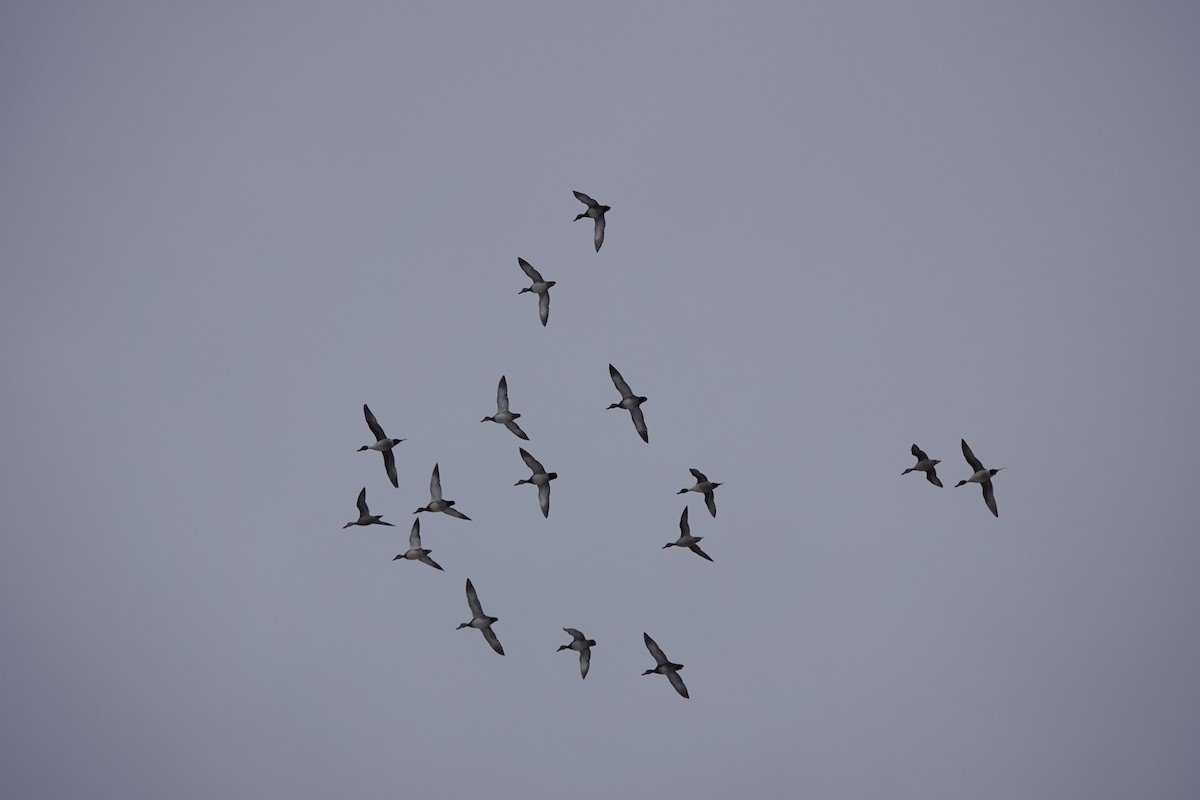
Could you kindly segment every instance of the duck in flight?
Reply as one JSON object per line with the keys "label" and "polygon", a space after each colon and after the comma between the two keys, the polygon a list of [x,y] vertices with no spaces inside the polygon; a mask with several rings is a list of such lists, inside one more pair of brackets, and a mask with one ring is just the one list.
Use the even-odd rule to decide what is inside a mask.
{"label": "duck in flight", "polygon": [[711,562],[713,561],[699,546],[699,542],[705,537],[695,537],[690,534],[690,527],[688,521],[688,508],[685,506],[681,516],[679,524],[681,533],[679,539],[664,545],[663,549],[669,548],[675,546],[688,548],[694,553]]}
{"label": "duck in flight", "polygon": [[550,482],[558,477],[557,473],[546,471],[541,463],[523,448],[520,448],[520,454],[523,460],[533,473],[530,478],[518,480],[514,485],[530,484],[538,487],[539,504],[544,516],[548,518],[550,503]]}
{"label": "duck in flight", "polygon": [[644,641],[647,648],[658,664],[654,669],[646,670],[642,675],[659,674],[665,674],[674,688],[683,698],[689,698],[688,690],[678,673],[685,666],[669,661],[659,646],[648,634],[644,632]]}
{"label": "duck in flight", "polygon": [[485,639],[495,652],[502,656],[505,654],[502,646],[492,629],[491,625],[499,620],[495,617],[487,616],[483,611],[475,589],[470,579],[466,580],[466,593],[469,607],[473,615],[472,620],[460,624],[457,629],[469,627],[475,628],[481,631]]}
{"label": "duck in flight", "polygon": [[685,494],[689,492],[696,492],[704,494],[705,503],[712,517],[716,518],[716,511],[714,490],[722,484],[718,482],[710,482],[705,475],[699,471],[693,468],[689,468],[690,472],[696,480],[696,484],[692,487],[679,490],[678,494]]}
{"label": "duck in flight", "polygon": [[442,567],[429,557],[431,550],[422,548],[420,534],[420,521],[418,517],[414,522],[410,532],[409,541],[409,549],[404,553],[395,556],[393,561],[402,559],[419,561],[440,571],[444,571]]}
{"label": "duck in flight", "polygon": [[343,529],[353,526],[365,526],[376,524],[387,526],[392,526],[392,524],[387,522],[382,521],[382,515],[371,515],[366,501],[365,490],[364,486],[360,492],[356,502],[359,513],[359,519],[344,524]]}
{"label": "duck in flight", "polygon": [[594,241],[595,251],[599,252],[604,240],[605,226],[605,213],[610,210],[610,206],[600,204],[594,199],[579,191],[573,191],[574,196],[580,201],[587,205],[587,210],[576,217],[574,221],[587,217],[595,220],[594,233]]}
{"label": "duck in flight", "polygon": [[616,368],[610,363],[609,370],[612,381],[622,396],[621,402],[609,405],[607,409],[621,408],[629,411],[635,428],[644,442],[648,443],[648,432],[642,411],[640,407],[648,398],[644,396],[636,396]]}
{"label": "duck in flight", "polygon": [[370,450],[382,452],[386,472],[393,486],[398,488],[398,479],[394,457],[393,448],[404,440],[387,437],[374,415],[365,403],[363,408],[366,421],[372,433],[377,438],[373,444],[361,446],[359,452]]}
{"label": "duck in flight", "polygon": [[572,636],[572,643],[560,646],[556,651],[571,650],[578,651],[581,675],[581,679],[586,679],[590,666],[591,647],[596,645],[596,641],[589,639],[579,630],[571,628],[562,628],[566,632]]}
{"label": "duck in flight", "polygon": [[940,463],[940,460],[930,459],[925,452],[914,443],[911,448],[912,455],[917,459],[917,463],[913,466],[903,471],[902,475],[908,474],[914,471],[920,471],[926,473],[927,479],[930,483],[938,487],[944,486],[936,474],[936,465]]}
{"label": "duck in flight", "polygon": [[541,274],[535,268],[522,258],[518,257],[519,266],[533,282],[531,286],[521,290],[518,294],[529,292],[537,294],[539,298],[539,316],[542,326],[547,326],[550,305],[549,290],[557,281],[545,281]]}
{"label": "duck in flight", "polygon": [[481,422],[490,421],[504,425],[508,430],[522,440],[530,439],[514,420],[522,417],[520,413],[510,412],[509,407],[509,401],[506,377],[502,375],[497,388],[497,411],[495,415],[483,418]]}
{"label": "duck in flight", "polygon": [[412,513],[429,512],[434,513],[441,512],[453,517],[469,521],[471,519],[461,512],[453,508],[455,501],[443,500],[439,469],[439,465],[435,463],[431,478],[430,486],[431,502],[425,507],[419,508]]}
{"label": "duck in flight", "polygon": [[956,484],[956,488],[969,483],[981,484],[984,501],[995,517],[999,516],[991,478],[1004,468],[985,469],[980,461],[973,453],[964,438],[961,442],[963,454],[966,460],[975,471],[972,476]]}

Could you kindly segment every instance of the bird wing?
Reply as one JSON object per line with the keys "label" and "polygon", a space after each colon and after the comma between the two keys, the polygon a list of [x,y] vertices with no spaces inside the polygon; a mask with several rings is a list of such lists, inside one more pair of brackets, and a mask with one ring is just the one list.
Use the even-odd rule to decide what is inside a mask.
{"label": "bird wing", "polygon": [[667,672],[667,676],[671,684],[680,695],[685,698],[689,698],[688,691],[684,683],[677,670],[672,669]]}
{"label": "bird wing", "polygon": [[363,487],[358,495],[356,503],[358,509],[361,515],[365,516],[369,515],[369,511],[365,497],[365,487]]}
{"label": "bird wing", "polygon": [[705,503],[712,517],[716,517],[715,495],[713,491],[711,490],[704,493]]}
{"label": "bird wing", "polygon": [[703,473],[698,470],[693,468],[689,468],[689,471],[697,481],[701,483],[705,483],[709,482],[707,478]]}
{"label": "bird wing", "polygon": [[711,562],[714,560],[704,552],[697,544],[693,544],[688,548],[694,553]]}
{"label": "bird wing", "polygon": [[619,372],[611,363],[609,367],[610,376],[615,386],[624,398],[632,396],[632,391]]}
{"label": "bird wing", "polygon": [[506,377],[502,375],[498,385],[497,394],[497,412],[509,412],[509,404],[508,391]]}
{"label": "bird wing", "polygon": [[485,639],[495,652],[502,656],[505,655],[503,647],[496,636],[490,625],[482,629],[482,633]]}
{"label": "bird wing", "polygon": [[604,241],[605,227],[605,218],[604,214],[600,214],[595,220],[594,233],[594,243],[595,251],[599,252]]}
{"label": "bird wing", "polygon": [[911,448],[911,454],[915,457],[920,461],[928,460],[927,454],[922,450],[914,443]]}
{"label": "bird wing", "polygon": [[580,631],[576,629],[572,628],[563,628],[563,630],[572,636],[573,640],[581,640],[585,639],[584,634]]}
{"label": "bird wing", "polygon": [[647,648],[656,661],[659,666],[668,662],[666,656],[657,644],[648,634],[644,632],[644,642]]}
{"label": "bird wing", "polygon": [[370,429],[375,436],[377,441],[387,438],[382,428],[374,415],[365,403],[363,408],[366,421]]}
{"label": "bird wing", "polygon": [[438,501],[442,500],[442,491],[440,477],[439,464],[436,463],[431,476],[430,490],[432,501]]}
{"label": "bird wing", "polygon": [[982,483],[982,491],[984,500],[988,508],[990,509],[994,516],[998,517],[998,511],[996,501],[994,495],[994,490],[992,480],[987,480]]}
{"label": "bird wing", "polygon": [[545,518],[548,518],[550,503],[550,484],[548,482],[541,484],[538,488],[538,492],[539,504]]}
{"label": "bird wing", "polygon": [[542,464],[523,448],[519,448],[520,454],[527,466],[536,474],[545,472]]}
{"label": "bird wing", "polygon": [[539,294],[539,317],[542,325],[545,327],[548,322],[550,304],[549,291],[548,289]]}
{"label": "bird wing", "polygon": [[421,549],[420,524],[420,519],[418,516],[414,521],[414,522],[410,532],[409,540],[409,549]]}
{"label": "bird wing", "polygon": [[640,405],[630,410],[631,416],[636,430],[642,438],[644,442],[648,443],[648,431]]}
{"label": "bird wing", "polygon": [[473,618],[480,617],[484,615],[481,604],[479,600],[475,589],[471,580],[467,578],[466,585],[466,593],[468,602]]}
{"label": "bird wing", "polygon": [[973,469],[976,473],[984,468],[978,458],[974,455],[971,449],[964,439],[961,440],[963,454],[968,463],[972,466]]}
{"label": "bird wing", "polygon": [[580,664],[581,678],[586,679],[590,666],[590,647],[584,647],[580,652],[579,660]]}
{"label": "bird wing", "polygon": [[386,472],[393,486],[398,488],[398,477],[393,450],[389,449],[382,452]]}
{"label": "bird wing", "polygon": [[931,469],[926,473],[928,481],[936,486],[940,487],[944,486],[937,475],[935,469]]}
{"label": "bird wing", "polygon": [[461,512],[451,507],[448,507],[442,511],[448,515],[462,520],[471,521],[471,519],[467,516]]}
{"label": "bird wing", "polygon": [[518,261],[521,268],[529,278],[535,282],[542,282],[543,279],[540,273],[530,264],[522,258],[518,257]]}
{"label": "bird wing", "polygon": [[679,525],[681,532],[681,537],[686,536],[690,534],[690,527],[688,519],[688,508],[686,505],[681,514]]}
{"label": "bird wing", "polygon": [[433,560],[426,554],[425,554],[420,557],[420,561],[440,571],[444,571],[442,567],[438,563]]}
{"label": "bird wing", "polygon": [[509,420],[508,422],[504,423],[506,428],[521,439],[528,441],[529,438],[514,420]]}
{"label": "bird wing", "polygon": [[576,198],[590,207],[600,205],[593,198],[581,192],[573,190],[573,193]]}

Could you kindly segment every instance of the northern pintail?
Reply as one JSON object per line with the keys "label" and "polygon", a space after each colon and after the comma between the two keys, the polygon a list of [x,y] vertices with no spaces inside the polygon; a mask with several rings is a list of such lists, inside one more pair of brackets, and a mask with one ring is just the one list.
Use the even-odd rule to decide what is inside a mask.
{"label": "northern pintail", "polygon": [[722,484],[718,482],[709,481],[705,475],[699,471],[693,468],[689,468],[689,471],[697,481],[693,487],[681,489],[677,494],[685,494],[689,492],[695,492],[702,493],[707,507],[710,512],[711,516],[715,518],[716,512],[714,490]]}
{"label": "northern pintail", "polygon": [[414,522],[410,532],[409,541],[409,549],[404,553],[396,555],[393,560],[398,560],[402,559],[419,561],[440,571],[444,571],[442,567],[429,557],[431,550],[422,548],[420,533],[420,520],[418,517]]}
{"label": "northern pintail", "polygon": [[686,506],[681,515],[679,524],[681,533],[679,539],[664,545],[663,549],[674,547],[686,547],[696,554],[711,562],[714,561],[699,547],[698,543],[705,537],[695,537],[690,534],[690,527],[688,521],[688,509]]}
{"label": "northern pintail", "polygon": [[610,363],[609,370],[612,381],[622,396],[622,400],[618,403],[611,404],[607,409],[620,408],[629,410],[635,428],[644,442],[648,443],[648,432],[642,411],[640,407],[648,398],[644,396],[636,396],[616,368]]}
{"label": "northern pintail", "polygon": [[386,472],[393,486],[398,488],[398,479],[394,456],[392,449],[404,440],[387,437],[374,415],[365,403],[363,408],[366,421],[372,433],[377,438],[373,444],[361,446],[359,452],[370,450],[382,452]]}
{"label": "northern pintail", "polygon": [[554,472],[546,472],[542,464],[523,448],[519,448],[521,457],[533,473],[530,478],[518,480],[514,485],[530,484],[538,487],[539,504],[544,516],[548,518],[550,503],[550,482],[559,476]]}
{"label": "northern pintail", "polygon": [[519,294],[527,292],[536,293],[539,297],[539,315],[542,325],[546,327],[548,320],[550,299],[549,290],[557,281],[545,281],[541,274],[526,261],[522,258],[518,257],[519,266],[533,282],[531,286],[521,290]]}
{"label": "northern pintail", "polygon": [[940,463],[940,460],[930,459],[925,452],[914,443],[911,449],[912,455],[918,459],[917,463],[913,466],[903,471],[902,476],[914,471],[925,472],[929,482],[938,487],[944,486],[936,474],[936,465]]}
{"label": "northern pintail", "polygon": [[995,517],[999,517],[991,478],[1004,468],[985,469],[963,438],[961,443],[964,456],[967,461],[975,471],[971,477],[956,484],[956,488],[969,483],[981,484],[984,501]]}
{"label": "northern pintail", "polygon": [[663,674],[667,676],[672,685],[679,694],[685,698],[689,697],[688,690],[678,673],[685,665],[670,662],[657,644],[648,634],[644,632],[644,641],[647,648],[658,664],[654,669],[646,670],[642,675]]}
{"label": "northern pintail", "polygon": [[509,407],[508,389],[505,376],[502,375],[497,388],[497,411],[495,415],[483,418],[481,422],[491,421],[502,424],[511,432],[519,438],[525,441],[529,438],[515,421],[522,416],[520,413],[510,412]]}
{"label": "northern pintail", "polygon": [[482,633],[485,639],[495,652],[503,656],[504,651],[502,646],[491,627],[499,618],[488,616],[483,612],[482,607],[470,578],[466,580],[466,593],[469,607],[473,615],[471,621],[460,624],[457,629],[468,627],[479,629]]}
{"label": "northern pintail", "polygon": [[368,508],[365,494],[366,490],[364,486],[360,492],[357,499],[356,504],[359,511],[359,518],[354,521],[346,523],[343,527],[343,529],[356,525],[361,526],[376,524],[387,526],[392,526],[392,524],[387,522],[382,521],[382,515],[371,515]]}
{"label": "northern pintail", "polygon": [[579,200],[587,205],[587,210],[576,217],[574,221],[587,217],[595,220],[594,233],[594,240],[595,252],[599,251],[604,240],[605,224],[605,213],[610,210],[610,206],[600,204],[594,199],[579,191],[573,191],[574,196]]}
{"label": "northern pintail", "polygon": [[581,679],[586,679],[590,666],[590,648],[598,643],[594,640],[588,639],[583,633],[576,629],[570,628],[562,628],[566,632],[572,636],[572,642],[559,647],[556,652],[560,652],[564,650],[571,650],[578,651],[581,675]]}
{"label": "northern pintail", "polygon": [[435,463],[431,478],[430,486],[431,502],[425,507],[419,508],[412,513],[429,512],[434,513],[441,512],[460,519],[470,521],[469,517],[454,508],[455,501],[443,500],[440,478],[439,465]]}

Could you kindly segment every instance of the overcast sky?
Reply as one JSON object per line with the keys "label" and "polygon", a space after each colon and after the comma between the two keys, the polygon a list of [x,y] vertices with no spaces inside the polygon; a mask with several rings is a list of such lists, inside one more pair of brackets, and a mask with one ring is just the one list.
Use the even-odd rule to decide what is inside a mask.
{"label": "overcast sky", "polygon": [[[0,795],[11,798],[517,797],[1194,798],[1200,795],[1200,528],[1194,521],[1200,327],[1200,13],[1192,3],[451,4],[7,2],[0,11],[0,542]],[[398,561],[436,461],[446,493],[473,521],[421,514],[425,545],[446,571]],[[365,402],[395,438],[400,489],[390,486],[361,414]],[[471,577],[508,655],[499,658],[466,622],[465,580]],[[651,442],[639,440],[606,371],[612,362],[642,396]],[[999,519],[988,513],[959,448],[964,436],[996,477]],[[530,442],[487,423],[502,373]],[[677,697],[641,642],[645,630],[680,664],[692,699]],[[541,327],[518,256],[555,281],[549,326]],[[559,473],[543,520],[518,445]],[[611,206],[604,249],[595,253],[575,188]],[[942,490],[905,470],[913,442],[941,461]],[[672,547],[683,505],[714,564]],[[691,466],[722,482],[713,520],[689,487]],[[581,679],[564,625],[598,640],[587,681]],[[372,511],[397,526],[342,529],[364,485]]]}

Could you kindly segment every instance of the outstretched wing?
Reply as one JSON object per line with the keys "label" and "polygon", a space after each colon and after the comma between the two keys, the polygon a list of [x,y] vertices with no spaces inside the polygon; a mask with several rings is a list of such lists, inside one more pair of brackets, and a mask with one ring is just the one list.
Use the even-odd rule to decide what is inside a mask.
{"label": "outstretched wing", "polygon": [[679,525],[681,532],[681,536],[688,536],[690,533],[690,527],[688,519],[688,508],[686,505],[681,514]]}
{"label": "outstretched wing", "polygon": [[519,448],[520,454],[527,466],[536,474],[545,472],[542,464],[537,460],[527,451],[523,448]]}
{"label": "outstretched wing", "polygon": [[409,549],[421,549],[420,524],[420,519],[419,517],[414,520],[414,522],[410,532],[409,540]]}
{"label": "outstretched wing", "polygon": [[539,316],[541,323],[544,327],[547,325],[550,305],[549,290],[547,289],[539,294]]}
{"label": "outstretched wing", "polygon": [[963,438],[961,442],[963,454],[965,458],[974,471],[977,472],[983,469],[982,463],[979,460],[973,453],[971,449]]}
{"label": "outstretched wing", "polygon": [[590,207],[593,207],[599,205],[593,198],[581,192],[573,190],[573,193],[576,198]]}
{"label": "outstretched wing", "polygon": [[360,492],[357,498],[356,505],[361,515],[365,516],[369,515],[369,512],[365,497],[365,487],[363,487]]}
{"label": "outstretched wing", "polygon": [[922,450],[914,443],[911,448],[911,454],[919,460],[917,461],[923,461],[928,460],[927,454]]}
{"label": "outstretched wing", "polygon": [[366,421],[372,433],[376,438],[376,442],[387,438],[382,428],[377,421],[374,415],[365,403],[363,408]]}
{"label": "outstretched wing", "polygon": [[668,663],[666,656],[657,644],[648,634],[644,632],[644,642],[646,646],[658,665]]}
{"label": "outstretched wing", "polygon": [[644,442],[648,443],[648,431],[641,408],[638,406],[630,410],[631,416],[636,430]]}
{"label": "outstretched wing", "polygon": [[576,629],[572,628],[563,628],[563,630],[572,636],[573,640],[581,640],[585,639],[584,634],[580,631]]}
{"label": "outstretched wing", "polygon": [[508,391],[506,377],[502,375],[498,385],[497,394],[497,412],[509,412],[509,404]]}
{"label": "outstretched wing", "polygon": [[595,220],[594,233],[594,243],[595,251],[599,252],[604,240],[606,220],[604,214],[600,214]]}
{"label": "outstretched wing", "polygon": [[632,391],[619,372],[614,366],[610,364],[609,369],[611,379],[615,386],[621,394],[623,398],[632,396]]}
{"label": "outstretched wing", "polygon": [[696,480],[701,483],[705,483],[709,482],[707,478],[703,473],[698,470],[693,468],[689,468],[689,471]]}
{"label": "outstretched wing", "polygon": [[530,264],[522,258],[518,257],[519,265],[528,277],[535,282],[542,282],[543,279],[540,273]]}
{"label": "outstretched wing", "polygon": [[530,439],[514,420],[510,420],[505,423],[505,427],[515,435],[524,440],[528,441]]}
{"label": "outstretched wing", "polygon": [[428,554],[426,554],[421,556],[420,561],[440,571],[444,571],[442,567],[436,562],[431,559]]}
{"label": "outstretched wing", "polygon": [[539,504],[545,518],[548,518],[550,503],[550,484],[547,482],[540,485],[538,489]]}
{"label": "outstretched wing", "polygon": [[716,517],[715,495],[713,491],[711,490],[704,493],[705,503],[712,517]]}
{"label": "outstretched wing", "polygon": [[585,680],[590,668],[590,647],[585,647],[580,652],[579,660],[580,664],[581,678]]}
{"label": "outstretched wing", "polygon": [[449,507],[445,509],[444,508],[443,513],[456,518],[468,521],[471,521],[469,517],[457,510],[452,507]]}
{"label": "outstretched wing", "polygon": [[495,652],[502,656],[505,655],[503,647],[496,636],[490,625],[482,629],[482,632],[485,639]]}
{"label": "outstretched wing", "polygon": [[484,616],[482,608],[472,581],[468,578],[466,582],[466,593],[469,606],[474,618]]}
{"label": "outstretched wing", "polygon": [[697,544],[693,544],[688,548],[694,553],[711,562],[714,560],[704,552]]}
{"label": "outstretched wing", "polygon": [[996,501],[994,495],[994,490],[992,480],[987,480],[982,483],[982,489],[984,501],[995,517],[998,517],[998,511]]}
{"label": "outstretched wing", "polygon": [[689,698],[688,691],[682,679],[676,670],[671,670],[667,672],[667,676],[671,684],[680,695],[685,698]]}
{"label": "outstretched wing", "polygon": [[930,469],[926,474],[929,482],[935,486],[942,487],[943,485],[941,481],[937,475],[935,469]]}
{"label": "outstretched wing", "polygon": [[436,463],[431,476],[430,490],[432,501],[438,501],[442,500],[442,491],[440,477],[439,464]]}
{"label": "outstretched wing", "polygon": [[395,488],[398,488],[398,477],[393,450],[389,449],[383,451],[382,454],[385,466],[385,470],[388,476],[390,481]]}

